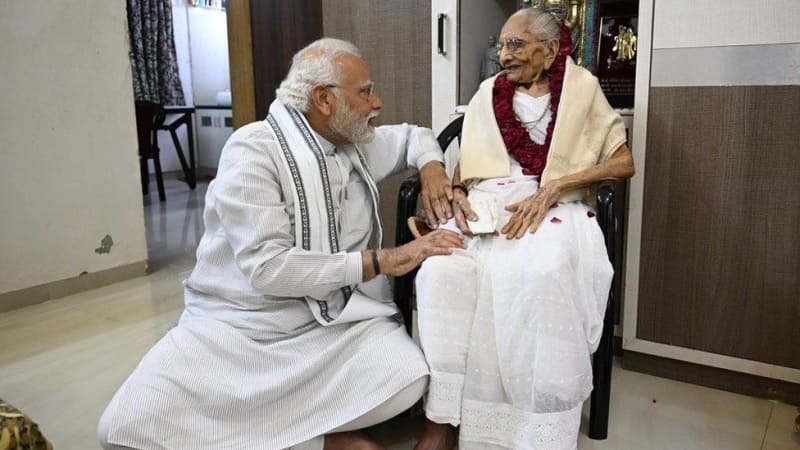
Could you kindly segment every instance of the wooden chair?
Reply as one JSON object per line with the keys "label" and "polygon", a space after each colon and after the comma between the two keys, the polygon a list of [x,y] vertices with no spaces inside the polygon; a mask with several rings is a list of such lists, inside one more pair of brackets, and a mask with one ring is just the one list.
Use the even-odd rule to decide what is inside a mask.
{"label": "wooden chair", "polygon": [[136,101],[135,105],[140,166],[142,189],[143,195],[147,195],[149,191],[149,186],[148,159],[152,159],[154,166],[159,196],[160,201],[165,201],[165,194],[162,171],[160,161],[160,150],[158,146],[157,134],[157,130],[164,125],[165,113],[163,108],[160,104],[147,101]]}
{"label": "wooden chair", "polygon": [[[621,291],[621,282],[623,250],[625,193],[626,181],[601,183],[597,192],[597,219],[603,233],[610,261],[614,269],[614,275],[609,295],[601,340],[598,348],[593,357],[593,389],[590,400],[589,438],[598,440],[607,438],[610,400],[611,376],[613,360],[612,346],[614,327]],[[396,245],[400,246],[414,239],[407,225],[407,219],[415,214],[417,206],[417,200],[421,187],[418,173],[402,182],[399,192],[396,231]],[[394,299],[405,318],[406,327],[411,335],[412,313],[412,297],[416,270],[395,279]],[[460,137],[463,120],[463,115],[450,123],[439,135],[438,142],[444,152],[453,140]]]}

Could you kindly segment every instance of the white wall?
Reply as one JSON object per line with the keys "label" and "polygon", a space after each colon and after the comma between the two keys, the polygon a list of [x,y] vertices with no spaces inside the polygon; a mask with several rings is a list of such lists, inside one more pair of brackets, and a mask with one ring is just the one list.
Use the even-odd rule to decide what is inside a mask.
{"label": "white wall", "polygon": [[195,7],[189,7],[188,12],[188,21],[191,55],[191,73],[193,88],[194,102],[198,105],[216,105],[216,95],[219,91],[230,89],[230,83],[226,13],[220,10]]}
{"label": "white wall", "polygon": [[652,43],[653,49],[709,47],[748,45],[796,43],[800,40],[800,1],[796,0],[672,0],[666,1],[655,1]]}
{"label": "white wall", "polygon": [[655,1],[652,43],[651,87],[692,86],[798,85],[800,79],[800,0],[760,0],[757,5],[750,0],[712,0],[701,2],[690,0]]}
{"label": "white wall", "polygon": [[[195,7],[189,7],[188,12],[188,24],[191,54],[191,74],[195,106],[217,105],[217,93],[230,89],[230,79],[226,13],[220,10]],[[224,117],[231,117],[231,110],[196,109],[195,120],[197,135],[198,168],[217,168],[222,147],[232,133],[232,128],[224,126]],[[203,125],[203,117],[210,119],[211,125]]]}
{"label": "white wall", "polygon": [[[141,189],[139,178],[134,109],[126,23],[125,2],[80,0],[57,2],[47,0],[3,1],[0,22],[0,199],[0,294],[76,276],[83,272],[95,272],[143,261],[147,258]],[[110,235],[115,243],[108,254],[95,253],[105,235]]]}
{"label": "white wall", "polygon": [[[230,89],[230,80],[227,35],[227,21],[225,11],[210,8],[192,7],[184,0],[172,0],[173,28],[179,72],[187,105],[217,105],[216,97],[218,92]],[[195,114],[195,153],[198,168],[216,168],[222,147],[232,132],[232,128],[224,126],[224,117],[231,117],[231,110],[220,110],[198,109]],[[182,170],[169,133],[162,130],[159,134],[162,170],[166,172]],[[184,154],[188,156],[188,144],[186,127],[180,127],[177,131]],[[211,117],[212,126],[203,126],[200,118],[204,116]],[[150,173],[155,172],[150,164]]]}

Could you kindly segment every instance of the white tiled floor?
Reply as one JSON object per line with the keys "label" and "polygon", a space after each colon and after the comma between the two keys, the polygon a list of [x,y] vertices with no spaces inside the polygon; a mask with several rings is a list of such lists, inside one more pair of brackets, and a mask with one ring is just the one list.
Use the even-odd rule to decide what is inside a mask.
{"label": "white tiled floor", "polygon": [[[116,389],[150,347],[178,317],[182,308],[181,282],[192,268],[195,248],[202,232],[202,204],[206,185],[201,183],[193,193],[176,180],[167,180],[167,202],[159,203],[154,192],[145,202],[151,275],[0,315],[0,397],[31,415],[59,450],[97,449],[95,430],[100,414]],[[579,449],[660,450],[664,449],[777,450],[800,449],[800,434],[794,432],[795,407],[770,401],[728,393],[627,371],[618,367],[614,369],[609,439],[603,441],[592,441],[585,437],[585,423],[579,441]],[[411,449],[419,430],[419,418],[401,417],[373,429],[368,432],[391,450]]]}

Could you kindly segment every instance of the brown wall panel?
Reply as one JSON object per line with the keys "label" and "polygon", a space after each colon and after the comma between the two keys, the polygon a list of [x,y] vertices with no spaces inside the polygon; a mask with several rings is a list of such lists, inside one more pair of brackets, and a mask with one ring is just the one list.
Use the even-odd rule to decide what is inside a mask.
{"label": "brown wall panel", "polygon": [[251,0],[250,4],[254,83],[256,120],[262,120],[266,117],[269,106],[275,98],[275,91],[288,72],[293,55],[308,44],[322,36],[322,5],[320,0],[265,1],[261,0]]}
{"label": "brown wall panel", "polygon": [[[431,43],[430,2],[425,0],[413,0],[402,2],[389,2],[381,0],[322,0],[323,10],[323,28],[325,36],[343,39],[353,42],[363,53],[384,104],[380,119],[380,123],[389,124],[406,122],[429,127],[431,123]],[[394,244],[397,191],[404,176],[396,176],[380,183],[381,203],[381,215],[386,228],[385,243],[388,247]]]}
{"label": "brown wall panel", "polygon": [[637,338],[800,369],[800,198],[800,124],[800,86],[747,86],[743,87],[692,87],[654,88],[650,90],[638,315]]}
{"label": "brown wall panel", "polygon": [[232,98],[232,114],[233,128],[237,129],[246,124],[256,120],[255,97],[253,70],[253,63],[250,9],[250,0],[229,0],[227,10],[227,18],[229,61]]}

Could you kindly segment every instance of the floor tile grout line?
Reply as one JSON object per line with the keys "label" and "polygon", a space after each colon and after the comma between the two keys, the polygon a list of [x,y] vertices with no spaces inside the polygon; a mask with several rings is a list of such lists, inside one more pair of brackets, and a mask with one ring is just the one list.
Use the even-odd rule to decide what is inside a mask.
{"label": "floor tile grout line", "polygon": [[775,407],[775,403],[770,402],[771,404],[770,412],[767,421],[762,438],[761,447],[760,445],[760,450],[764,450],[765,442],[766,444],[766,439],[768,432],[771,420]]}

